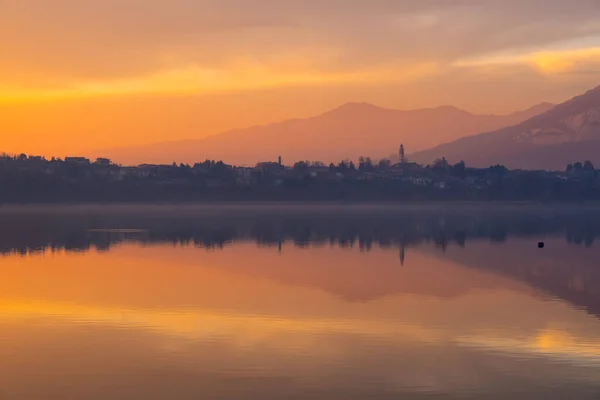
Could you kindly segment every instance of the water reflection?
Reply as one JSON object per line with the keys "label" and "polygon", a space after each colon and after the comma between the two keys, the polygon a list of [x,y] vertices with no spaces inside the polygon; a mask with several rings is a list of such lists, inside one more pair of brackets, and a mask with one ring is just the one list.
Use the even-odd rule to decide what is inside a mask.
{"label": "water reflection", "polygon": [[[596,267],[599,251],[592,246],[600,230],[600,209],[575,212],[570,208],[546,208],[536,207],[488,208],[474,212],[471,208],[440,209],[389,207],[290,207],[274,210],[257,207],[247,209],[237,206],[216,208],[187,206],[175,208],[165,207],[130,208],[84,207],[78,210],[55,208],[33,208],[26,211],[0,213],[0,253],[25,255],[48,251],[85,252],[90,250],[107,251],[122,243],[138,243],[145,246],[161,244],[209,249],[221,249],[235,243],[253,242],[262,247],[275,248],[280,252],[292,246],[300,248],[336,247],[369,252],[374,247],[397,251],[400,265],[410,261],[412,251],[435,251],[447,253],[449,248],[463,248],[470,242],[469,252],[458,252],[454,249],[443,256],[473,268],[482,268],[513,277],[567,300],[600,316],[600,268]],[[546,249],[540,251],[534,244],[539,238],[547,241]],[[488,244],[505,243],[509,237],[520,239],[507,246],[492,246]]]}
{"label": "water reflection", "polygon": [[[0,389],[10,398],[58,398],[188,399],[290,398],[294,399],[499,398],[596,398],[600,390],[600,331],[598,247],[593,244],[598,220],[592,210],[581,216],[569,210],[514,213],[501,210],[470,213],[429,210],[422,212],[392,208],[343,211],[242,210],[224,207],[218,210],[195,209],[127,211],[96,209],[61,211],[0,212],[0,245],[6,253],[0,260],[4,279],[0,280],[0,340],[11,346],[0,346]],[[537,248],[538,239],[547,242],[544,251]]]}
{"label": "water reflection", "polygon": [[500,207],[462,206],[451,208],[436,207],[352,206],[253,206],[233,206],[119,206],[39,207],[3,207],[0,211],[0,253],[26,253],[48,250],[86,251],[93,247],[99,250],[109,250],[111,246],[124,241],[135,241],[143,243],[169,243],[209,248],[221,248],[234,242],[253,241],[260,245],[280,247],[282,242],[291,242],[298,247],[329,245],[354,248],[369,251],[373,246],[399,248],[433,242],[444,251],[448,245],[466,246],[467,241],[484,239],[500,243],[505,242],[509,236],[541,238],[548,236],[563,236],[568,243],[591,248],[600,232],[600,208],[579,209],[571,207],[517,206]]}

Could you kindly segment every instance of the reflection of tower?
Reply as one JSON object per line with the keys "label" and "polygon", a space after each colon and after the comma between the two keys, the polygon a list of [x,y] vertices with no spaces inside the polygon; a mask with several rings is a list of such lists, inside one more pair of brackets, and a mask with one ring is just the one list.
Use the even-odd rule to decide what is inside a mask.
{"label": "reflection of tower", "polygon": [[399,152],[400,158],[400,163],[405,163],[405,150],[403,144],[402,145],[401,143]]}
{"label": "reflection of tower", "polygon": [[405,265],[404,264],[405,256],[405,248],[403,244],[400,251],[400,258],[401,266]]}
{"label": "reflection of tower", "polygon": [[282,251],[282,242],[280,239],[278,242],[278,253],[281,253]]}

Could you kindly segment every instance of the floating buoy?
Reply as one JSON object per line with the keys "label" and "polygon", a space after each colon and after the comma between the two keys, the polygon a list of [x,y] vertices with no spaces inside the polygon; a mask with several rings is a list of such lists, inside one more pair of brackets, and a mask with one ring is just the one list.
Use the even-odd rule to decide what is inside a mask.
{"label": "floating buoy", "polygon": [[546,247],[545,246],[544,242],[538,242],[538,248],[542,249],[542,248]]}

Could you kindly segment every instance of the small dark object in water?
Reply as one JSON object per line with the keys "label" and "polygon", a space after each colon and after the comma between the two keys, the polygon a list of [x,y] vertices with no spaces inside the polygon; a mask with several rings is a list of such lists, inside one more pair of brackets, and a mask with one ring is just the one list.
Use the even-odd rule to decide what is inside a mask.
{"label": "small dark object in water", "polygon": [[542,249],[542,248],[546,247],[545,246],[544,242],[538,242],[538,248]]}

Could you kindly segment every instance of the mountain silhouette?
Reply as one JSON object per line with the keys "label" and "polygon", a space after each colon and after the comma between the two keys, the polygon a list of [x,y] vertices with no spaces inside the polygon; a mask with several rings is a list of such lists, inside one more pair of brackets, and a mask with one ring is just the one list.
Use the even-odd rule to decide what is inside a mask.
{"label": "mountain silhouette", "polygon": [[485,167],[496,164],[502,164],[510,168],[535,169],[552,169],[563,170],[568,163],[587,160],[600,164],[600,86],[516,125],[494,131],[460,139],[411,155],[412,159],[418,162],[427,163],[437,158],[445,157],[452,162],[464,160],[467,165]]}
{"label": "mountain silhouette", "polygon": [[99,152],[96,156],[107,156],[118,162],[131,164],[148,163],[170,163],[174,161],[192,163],[206,159],[219,159],[228,163],[253,165],[259,161],[275,160],[281,155],[286,164],[301,160],[318,160],[326,162],[369,156],[376,159],[395,155],[401,142],[408,151],[418,151],[465,136],[516,124],[551,108],[550,104],[544,103],[526,110],[507,115],[477,115],[451,106],[405,111],[382,108],[371,104],[351,102],[317,116],[304,119],[293,119],[273,124],[230,131],[203,139],[168,142],[134,147],[120,148]]}

